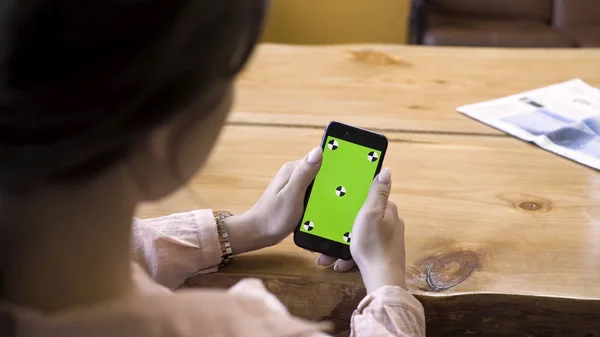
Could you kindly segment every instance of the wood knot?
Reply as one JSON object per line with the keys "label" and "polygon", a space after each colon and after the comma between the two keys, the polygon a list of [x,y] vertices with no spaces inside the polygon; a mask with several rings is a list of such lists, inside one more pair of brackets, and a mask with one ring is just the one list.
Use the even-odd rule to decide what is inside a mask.
{"label": "wood knot", "polygon": [[452,251],[442,252],[423,259],[418,262],[413,269],[413,274],[416,268],[416,277],[421,281],[418,287],[422,290],[437,292],[447,290],[454,287],[468,279],[473,272],[481,268],[480,254],[470,250],[456,250]]}
{"label": "wood knot", "polygon": [[519,204],[519,207],[522,209],[530,211],[536,211],[542,208],[542,207],[543,206],[536,202],[532,202],[526,201],[528,202],[523,202]]}
{"label": "wood knot", "polygon": [[507,202],[511,204],[515,208],[526,211],[531,212],[549,212],[552,208],[552,202],[549,200],[538,196],[522,193],[510,192],[508,193],[502,193],[497,196],[498,198]]}
{"label": "wood knot", "polygon": [[374,65],[393,66],[403,65],[407,65],[409,64],[396,56],[381,52],[372,50],[361,50],[359,51],[351,51],[350,53],[354,60],[367,63]]}

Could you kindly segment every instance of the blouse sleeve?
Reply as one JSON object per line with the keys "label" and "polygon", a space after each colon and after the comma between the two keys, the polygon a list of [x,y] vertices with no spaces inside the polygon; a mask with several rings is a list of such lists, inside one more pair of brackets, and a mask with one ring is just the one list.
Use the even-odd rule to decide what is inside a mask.
{"label": "blouse sleeve", "polygon": [[133,223],[132,244],[132,250],[133,260],[143,267],[150,276],[157,282],[171,289],[175,289],[182,285],[186,279],[196,274],[214,272],[221,260],[221,251],[216,224],[212,210],[199,210],[183,213],[179,213],[157,218],[143,220],[135,218]]}
{"label": "blouse sleeve", "polygon": [[415,297],[400,287],[384,286],[363,299],[354,313],[351,320],[351,337],[418,337],[425,336],[425,318],[423,306]]}

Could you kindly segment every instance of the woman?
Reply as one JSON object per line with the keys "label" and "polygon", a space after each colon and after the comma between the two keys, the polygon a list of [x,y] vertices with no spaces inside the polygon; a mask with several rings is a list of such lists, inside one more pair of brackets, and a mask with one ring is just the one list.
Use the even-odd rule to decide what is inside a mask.
{"label": "woman", "polygon": [[[0,105],[0,336],[324,336],[323,326],[291,317],[282,305],[255,280],[244,280],[228,291],[202,290],[171,292],[193,274],[212,271],[235,255],[273,245],[291,233],[301,217],[303,195],[319,168],[322,153],[318,147],[297,162],[285,164],[255,206],[244,214],[232,216],[226,213],[201,210],[156,219],[131,221],[138,203],[158,200],[182,187],[207,159],[231,106],[234,80],[256,44],[265,8],[262,1],[151,0],[89,1],[70,0],[4,1],[1,22],[2,43]],[[369,293],[352,316],[352,336],[400,336],[424,334],[423,308],[405,289],[403,225],[395,205],[387,200],[392,180],[387,168],[375,179],[369,196],[356,220],[351,250]],[[354,263],[321,256],[316,263],[347,272]]]}

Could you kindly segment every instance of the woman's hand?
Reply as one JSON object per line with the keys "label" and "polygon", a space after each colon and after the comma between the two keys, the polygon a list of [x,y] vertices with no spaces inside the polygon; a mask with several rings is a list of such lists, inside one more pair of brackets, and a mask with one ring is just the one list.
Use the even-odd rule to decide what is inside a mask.
{"label": "woman's hand", "polygon": [[305,194],[309,185],[315,178],[320,168],[322,160],[322,148],[316,147],[306,157],[300,160],[284,164],[265,191],[257,203],[247,212],[241,215],[231,217],[226,220],[231,243],[234,254],[238,254],[274,245],[278,243],[294,231],[301,219],[304,207]]}
{"label": "woman's hand", "polygon": [[405,270],[405,253],[404,224],[398,213],[397,206],[388,199],[391,187],[391,173],[389,169],[384,169],[373,182],[369,194],[365,203],[358,214],[353,227],[353,235],[350,248],[353,257],[360,270],[368,294],[385,285],[398,286],[406,289]]}
{"label": "woman's hand", "polygon": [[354,260],[345,261],[321,255],[317,260],[317,264],[325,266],[335,264],[334,269],[338,271],[348,271],[357,263],[367,290],[370,293],[385,285],[401,286],[406,290],[405,271],[405,255],[404,224],[398,215],[398,210],[396,205],[388,199],[391,187],[391,172],[385,168],[373,182],[367,199],[357,216],[353,225],[352,238],[350,249]]}

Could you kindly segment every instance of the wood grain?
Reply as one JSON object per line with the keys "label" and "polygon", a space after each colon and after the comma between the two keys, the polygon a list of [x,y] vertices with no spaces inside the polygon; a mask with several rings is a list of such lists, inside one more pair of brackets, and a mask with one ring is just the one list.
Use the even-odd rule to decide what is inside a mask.
{"label": "wood grain", "polygon": [[[600,177],[597,172],[509,137],[440,135],[389,132],[387,136],[391,141],[385,164],[392,169],[394,183],[391,198],[396,201],[406,222],[407,260],[410,290],[426,305],[430,332],[477,333],[496,325],[498,334],[514,333],[535,335],[539,327],[556,327],[557,322],[566,324],[561,331],[583,336],[594,331],[589,319],[600,312]],[[158,216],[174,212],[207,207],[222,208],[241,213],[255,202],[283,162],[300,158],[319,142],[322,131],[307,128],[242,126],[228,126],[205,170],[194,179],[186,190],[159,204],[145,206],[139,211],[142,217]],[[364,293],[359,274],[355,272],[342,274],[314,265],[315,255],[297,248],[289,238],[278,246],[241,256],[219,273],[190,280],[189,285],[225,285],[241,277],[259,277],[299,315],[312,319],[328,318],[336,322],[337,332],[344,333],[348,315]],[[569,308],[583,313],[569,315]],[[304,305],[318,302],[316,307]]]}
{"label": "wood grain", "polygon": [[261,45],[249,68],[240,78],[237,94],[237,101],[230,121],[237,123],[260,123],[323,126],[333,119],[378,130],[401,130],[433,132],[500,134],[496,129],[475,122],[455,111],[458,106],[509,95],[579,77],[593,85],[600,86],[600,49],[573,49],[557,50],[474,48],[440,48],[386,45],[372,45],[308,47],[276,45]]}

